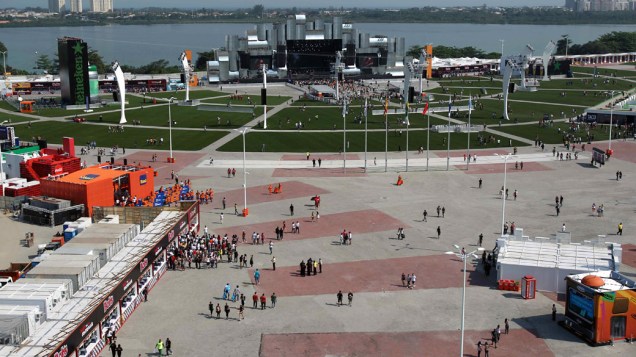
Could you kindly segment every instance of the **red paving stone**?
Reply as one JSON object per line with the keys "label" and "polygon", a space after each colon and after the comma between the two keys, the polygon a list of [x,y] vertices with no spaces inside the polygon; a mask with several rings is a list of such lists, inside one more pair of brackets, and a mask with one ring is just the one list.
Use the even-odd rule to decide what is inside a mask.
{"label": "red paving stone", "polygon": [[565,294],[559,294],[555,292],[546,292],[542,291],[541,294],[548,298],[556,303],[558,303],[562,306],[565,306],[565,302],[566,296]]}
{"label": "red paving stone", "polygon": [[[632,163],[636,163],[636,155],[633,154],[636,152],[636,144],[633,140],[629,141],[625,141],[621,140],[612,140],[612,149],[614,152],[612,158],[614,158]],[[586,145],[586,149],[587,147],[590,152],[592,147],[596,147],[603,150],[607,150],[609,146],[609,142],[604,142],[602,143],[595,143]]]}
{"label": "red paving stone", "polygon": [[[281,160],[286,161],[292,161],[303,160],[311,162],[312,158],[318,160],[319,158],[323,161],[330,160],[342,160],[343,158],[341,154],[310,154],[310,160],[306,160],[306,154],[286,154],[281,157]],[[347,159],[356,160],[360,159],[358,154],[351,154],[347,153]]]}
{"label": "red paving stone", "polygon": [[[155,176],[155,185],[157,186],[169,184],[173,184],[174,180],[171,177],[171,170],[177,173],[184,168],[203,158],[206,154],[196,153],[192,153],[172,152],[176,163],[166,163],[169,152],[159,151],[149,151],[145,152],[138,152],[124,156],[116,161],[121,162],[125,158],[127,159],[129,164],[139,163],[153,167],[158,173],[156,178]],[[158,153],[158,162],[152,162],[151,159],[153,153]],[[191,177],[186,177],[180,176],[180,179],[185,179]]]}
{"label": "red paving stone", "polygon": [[[311,204],[310,198],[316,195],[321,195],[331,193],[328,191],[319,187],[296,181],[289,181],[285,182],[280,182],[282,189],[282,193],[269,195],[268,186],[260,186],[248,187],[247,192],[248,209],[253,204],[257,204],[267,202],[271,202],[304,197],[303,203]],[[242,207],[244,200],[244,190],[241,188],[239,189],[221,192],[215,192],[214,198],[216,202],[209,208],[211,209],[220,207],[223,197],[226,198],[227,207],[226,211],[232,211],[234,202]],[[236,177],[234,178],[225,178],[229,180],[237,180],[237,185],[243,182],[241,178]],[[272,187],[277,186],[279,182],[272,182]],[[204,204],[203,209],[208,208]]]}
{"label": "red paving stone", "polygon": [[278,168],[273,171],[272,177],[361,177],[366,175],[363,169],[355,167],[357,168],[348,168],[345,175],[343,168],[313,168],[291,169],[286,169]]}
{"label": "red paving stone", "polygon": [[[282,243],[286,241],[308,239],[323,237],[331,237],[335,242],[343,228],[352,232],[354,245],[355,244],[356,234],[378,232],[390,230],[394,230],[398,227],[410,228],[409,226],[390,216],[378,210],[371,209],[366,210],[324,215],[321,214],[321,219],[312,223],[310,216],[294,216],[292,220],[300,222],[301,229],[299,234],[290,234],[291,228],[292,217],[285,217],[277,221],[268,222],[256,224],[223,228],[211,227],[214,234],[240,234],[243,230],[247,233],[249,242],[251,243],[251,233],[255,231],[258,232],[265,232],[266,240],[276,239],[274,231],[277,225],[282,227],[282,222],[286,221],[286,230],[283,241],[277,243]],[[298,213],[307,208],[295,205],[295,212]],[[307,199],[306,204],[312,203]]]}
{"label": "red paving stone", "polygon": [[[460,331],[435,331],[423,332],[369,332],[273,334],[264,334],[261,340],[260,357],[275,357],[298,356],[310,357],[339,356],[399,356],[403,357],[412,356],[455,356],[459,351]],[[521,329],[512,329],[508,335],[503,335],[497,349],[491,348],[490,356],[555,356],[543,340],[533,331]],[[480,340],[490,339],[490,331],[465,330],[464,356],[477,356],[476,344]]]}
{"label": "red paving stone", "polygon": [[[299,265],[283,267],[279,267],[274,271],[268,268],[263,272],[259,286],[259,290],[268,291],[275,291],[278,296],[295,296],[329,294],[334,294],[339,290],[350,290],[354,292],[372,292],[406,290],[401,283],[401,274],[415,273],[417,278],[415,289],[428,289],[457,288],[462,286],[462,272],[463,264],[458,258],[447,255],[433,255],[402,258],[395,258],[380,260],[332,263],[323,260],[323,274],[301,277],[299,273]],[[490,282],[482,272],[476,272],[474,267],[469,266],[467,272],[469,276],[467,281],[469,285],[489,286]],[[342,249],[355,249],[355,234],[352,246],[343,246]],[[298,257],[299,261],[310,257]],[[311,257],[318,260],[320,255]],[[253,273],[250,269],[250,276],[253,277]],[[494,276],[492,281],[494,285]]]}
{"label": "red paving stone", "polygon": [[[504,172],[504,164],[503,163],[499,164],[487,164],[469,165],[469,171],[464,170],[467,165],[456,165],[455,167],[458,169],[463,170],[464,173],[469,174],[481,175],[484,174],[499,174]],[[514,167],[514,162],[508,163],[507,174],[511,174],[527,172],[546,171],[553,169],[538,162],[524,162],[523,170],[516,170]]]}
{"label": "red paving stone", "polygon": [[625,264],[631,267],[636,268],[636,245],[630,244],[626,244],[622,245],[623,250],[622,257],[622,264]]}

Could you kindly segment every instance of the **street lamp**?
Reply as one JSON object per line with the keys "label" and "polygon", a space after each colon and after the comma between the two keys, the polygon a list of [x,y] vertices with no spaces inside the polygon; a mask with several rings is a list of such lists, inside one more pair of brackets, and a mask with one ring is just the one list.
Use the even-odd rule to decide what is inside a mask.
{"label": "street lamp", "polygon": [[453,245],[456,251],[448,251],[444,254],[454,255],[462,259],[464,264],[463,271],[463,281],[461,313],[461,330],[460,353],[460,357],[464,357],[464,347],[465,313],[465,306],[466,284],[467,277],[466,275],[467,265],[467,261],[469,257],[478,258],[474,253],[485,250],[483,247],[479,247],[479,248],[469,253],[466,253],[465,249],[461,248],[457,245]]}
{"label": "street lamp", "polygon": [[243,179],[244,197],[244,212],[243,216],[246,217],[247,215],[247,186],[246,179],[247,175],[246,168],[246,142],[245,137],[246,133],[251,129],[248,127],[244,127],[240,129],[233,129],[236,131],[242,134],[243,140],[243,175],[244,181]]}
{"label": "street lamp", "polygon": [[614,105],[613,101],[614,91],[611,91],[610,104],[610,119],[609,136],[608,153],[611,149],[612,137],[613,115],[613,111]]}
{"label": "street lamp", "polygon": [[501,42],[501,56],[503,59],[504,48],[504,44],[505,40],[503,39],[498,40]]}
{"label": "street lamp", "polygon": [[171,96],[168,100],[169,116],[169,142],[170,156],[169,154],[168,162],[173,162],[174,160],[173,156],[172,137],[172,125],[171,110],[171,106],[172,102],[177,98]]}
{"label": "street lamp", "polygon": [[504,234],[505,214],[505,210],[506,196],[505,196],[507,180],[507,162],[511,155],[509,152],[506,156],[501,155],[497,154],[494,155],[498,156],[504,160],[504,181],[502,195],[502,216],[501,227],[501,236],[505,235]]}
{"label": "street lamp", "polygon": [[[0,142],[0,185],[2,185],[2,196],[5,197],[4,177],[3,162],[2,147]],[[0,125],[3,125],[9,121],[7,120],[0,122]]]}

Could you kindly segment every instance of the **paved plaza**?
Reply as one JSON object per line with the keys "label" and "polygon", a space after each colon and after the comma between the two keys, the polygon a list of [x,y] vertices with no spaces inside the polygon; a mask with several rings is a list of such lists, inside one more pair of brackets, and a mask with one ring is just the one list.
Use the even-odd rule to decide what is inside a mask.
{"label": "paved plaza", "polygon": [[[503,161],[486,149],[466,172],[462,156],[454,152],[449,172],[445,170],[446,153],[431,154],[432,167],[427,173],[418,157],[410,172],[397,172],[401,157],[391,153],[395,166],[352,177],[339,177],[322,172],[343,170],[339,155],[324,154],[323,168],[312,168],[303,155],[248,154],[248,217],[233,216],[234,201],[242,208],[243,194],[242,160],[238,157],[219,158],[211,166],[205,156],[178,171],[181,178],[192,178],[194,188],[215,187],[215,202],[202,206],[202,222],[212,233],[247,234],[249,242],[238,244],[238,253],[253,256],[255,267],[239,269],[238,264],[224,262],[216,269],[169,271],[119,333],[118,340],[130,355],[151,355],[157,339],[171,338],[175,356],[222,356],[236,354],[251,356],[357,356],[361,355],[398,356],[449,356],[458,354],[461,316],[462,262],[454,256],[443,254],[456,244],[470,250],[476,249],[479,233],[485,234],[484,247],[491,250],[500,230],[502,203],[498,193],[503,183]],[[606,240],[627,244],[622,272],[631,277],[636,276],[636,238],[630,226],[636,205],[635,187],[630,178],[636,174],[633,159],[636,142],[613,142],[618,155],[601,168],[591,167],[589,153],[582,153],[577,161],[558,161],[534,147],[521,148],[508,162],[507,187],[520,193],[515,201],[511,194],[506,206],[505,220],[523,228],[526,235],[551,237],[565,223],[576,243],[606,235]],[[497,349],[491,349],[490,356],[615,356],[633,353],[634,346],[619,341],[615,346],[591,347],[550,320],[551,305],[557,300],[555,294],[538,294],[535,300],[522,300],[518,293],[496,290],[496,272],[487,278],[480,263],[467,269],[465,356],[476,356],[476,342],[490,337],[490,330],[510,319],[511,333],[503,336]],[[238,303],[228,302],[232,308],[229,320],[210,317],[208,303],[226,305],[221,293],[226,282],[238,287],[247,297],[245,319],[238,321]],[[310,258],[323,260],[323,273],[304,277],[299,276],[299,262]],[[267,296],[267,309],[252,309],[251,298],[254,293]],[[285,220],[287,228],[283,241],[274,240],[272,256],[267,245]],[[315,208],[310,198],[318,193],[321,197],[320,220],[310,220]],[[401,274],[417,274],[416,288],[402,287]],[[344,229],[353,233],[352,245],[340,246],[338,234]],[[266,245],[252,245],[250,237],[253,231],[266,233]],[[601,218],[592,216],[591,203],[606,205],[606,215]],[[565,204],[557,218],[554,207],[554,196],[563,195]],[[282,183],[283,194],[268,194],[267,186]],[[222,196],[227,198],[224,223],[219,223]],[[301,232],[293,235],[290,231],[291,221],[301,222]],[[340,289],[344,294],[345,306],[337,306],[336,294]],[[406,239],[396,240],[396,228],[405,227]],[[254,285],[253,273],[257,267],[262,274],[259,286]],[[227,167],[237,167],[237,177],[227,178]],[[619,221],[625,224],[624,236],[615,235]],[[524,170],[514,169],[514,161],[524,159]],[[269,296],[275,292],[279,299],[272,309]],[[445,217],[437,217],[436,206],[445,207]],[[403,186],[395,186],[398,173],[406,180]],[[349,290],[354,294],[352,306],[346,306]],[[361,153],[352,158],[352,166],[359,166]],[[623,181],[615,181],[615,171],[623,171]],[[563,301],[558,302],[558,313],[562,319]],[[272,270],[271,257],[276,256],[276,271]],[[289,204],[295,206],[295,215],[290,217]],[[428,210],[427,222],[423,222],[422,210]],[[291,174],[276,175],[283,167]],[[439,240],[435,228],[442,228]]]}

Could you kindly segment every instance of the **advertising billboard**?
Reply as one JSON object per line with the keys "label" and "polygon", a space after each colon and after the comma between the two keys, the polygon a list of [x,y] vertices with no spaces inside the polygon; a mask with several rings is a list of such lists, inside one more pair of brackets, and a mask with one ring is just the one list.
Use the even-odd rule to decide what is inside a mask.
{"label": "advertising billboard", "polygon": [[58,40],[58,50],[62,99],[63,105],[85,105],[87,99],[90,95],[88,59],[88,49],[87,44],[78,38],[73,38],[65,37]]}

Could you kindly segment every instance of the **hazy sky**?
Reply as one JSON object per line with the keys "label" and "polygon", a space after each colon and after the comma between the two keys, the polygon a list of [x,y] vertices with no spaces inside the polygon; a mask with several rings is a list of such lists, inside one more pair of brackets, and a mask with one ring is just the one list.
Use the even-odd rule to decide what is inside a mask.
{"label": "hazy sky", "polygon": [[[250,7],[262,3],[266,8],[281,7],[325,7],[332,6],[339,7],[346,3],[348,7],[377,7],[386,8],[387,0],[357,0],[346,2],[339,0],[323,0],[319,1],[311,0],[245,0],[238,2],[234,0],[182,0],[178,1],[172,0],[114,0],[114,8],[127,7],[145,7],[149,6],[164,7],[197,8],[203,7],[212,8],[225,8]],[[545,5],[558,6],[563,6],[566,0],[399,0],[390,3],[392,8],[415,6],[419,7],[426,6],[479,6],[484,4],[492,6],[504,6],[508,7],[519,6],[541,6]],[[48,0],[0,0],[0,8],[9,7],[21,8],[27,6],[33,6],[48,7]],[[83,0],[85,9],[89,8],[89,0]]]}

